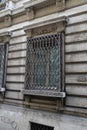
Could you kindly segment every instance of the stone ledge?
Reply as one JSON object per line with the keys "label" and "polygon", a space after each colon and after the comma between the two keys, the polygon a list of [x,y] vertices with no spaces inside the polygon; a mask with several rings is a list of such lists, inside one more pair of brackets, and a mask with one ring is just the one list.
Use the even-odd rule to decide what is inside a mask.
{"label": "stone ledge", "polygon": [[28,90],[24,89],[23,91],[22,89],[23,94],[28,95],[35,95],[39,96],[52,97],[65,98],[66,97],[66,93],[64,92],[58,92],[54,91],[42,90]]}
{"label": "stone ledge", "polygon": [[24,3],[24,7],[27,8],[34,7],[40,4],[46,3],[48,0],[32,0]]}
{"label": "stone ledge", "polygon": [[3,40],[4,43],[9,42],[11,34],[13,33],[10,32],[3,32],[5,33],[0,33],[0,42],[2,42]]}
{"label": "stone ledge", "polygon": [[12,33],[10,32],[3,32],[5,33],[0,33],[0,37],[7,36],[11,36]]}
{"label": "stone ledge", "polygon": [[43,15],[47,15],[50,13],[46,13],[50,11],[47,10],[48,9],[44,7],[50,7],[52,6],[55,8],[51,8],[53,9],[49,8],[51,9],[51,14],[53,12],[61,11],[65,9],[65,0],[32,0],[27,2],[26,2],[23,4],[25,9],[26,10],[28,15],[27,14],[28,20],[32,20],[33,19],[37,16],[38,12],[37,14],[38,11],[37,10],[41,11],[39,10],[43,8],[43,7],[46,9],[46,12],[42,12],[42,17]]}
{"label": "stone ledge", "polygon": [[64,31],[65,29],[66,24],[68,20],[68,18],[64,16],[60,17],[58,17],[53,19],[49,18],[47,21],[46,18],[43,22],[42,20],[35,22],[37,23],[32,23],[31,25],[25,26],[24,25],[24,30],[26,33],[28,37],[34,37],[39,36],[44,34],[48,34],[60,32]]}
{"label": "stone ledge", "polygon": [[68,18],[64,16],[56,18],[45,20],[47,21],[41,21],[37,23],[33,24],[29,26],[25,26],[24,29],[26,31],[31,29],[36,28],[47,25],[55,23],[63,22],[63,20],[66,24],[68,20]]}
{"label": "stone ledge", "polygon": [[0,11],[0,18],[2,18],[8,15],[11,15],[11,10],[10,9],[7,9]]}
{"label": "stone ledge", "polygon": [[12,15],[17,15],[25,11],[24,7],[19,7],[21,8],[17,8],[12,11]]}
{"label": "stone ledge", "polygon": [[11,15],[12,13],[10,9],[7,9],[0,11],[0,22],[4,22],[4,26],[7,27],[11,25],[12,25],[12,19]]}

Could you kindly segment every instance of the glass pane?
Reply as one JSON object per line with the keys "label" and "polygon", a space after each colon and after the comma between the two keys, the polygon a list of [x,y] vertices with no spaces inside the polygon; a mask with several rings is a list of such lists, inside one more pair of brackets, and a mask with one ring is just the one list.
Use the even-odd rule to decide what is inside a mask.
{"label": "glass pane", "polygon": [[57,87],[58,83],[58,47],[54,46],[56,47],[52,47],[50,50],[50,57],[49,58],[50,62],[49,67],[49,86],[52,87]]}
{"label": "glass pane", "polygon": [[46,76],[46,55],[44,50],[40,49],[36,49],[35,60],[36,61],[35,64],[35,85],[38,86],[45,86],[46,78],[45,74]]}

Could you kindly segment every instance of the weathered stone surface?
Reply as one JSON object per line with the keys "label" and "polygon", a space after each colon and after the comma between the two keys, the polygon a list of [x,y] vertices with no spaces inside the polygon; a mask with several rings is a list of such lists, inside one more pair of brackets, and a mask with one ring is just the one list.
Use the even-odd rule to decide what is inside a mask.
{"label": "weathered stone surface", "polygon": [[79,117],[66,115],[53,113],[35,110],[28,109],[17,107],[15,107],[10,105],[6,106],[8,105],[1,105],[0,103],[0,130],[30,130],[30,122],[33,122],[41,124],[45,124],[45,125],[54,127],[54,130],[74,130],[72,129],[77,130],[87,130],[87,118],[83,118]]}

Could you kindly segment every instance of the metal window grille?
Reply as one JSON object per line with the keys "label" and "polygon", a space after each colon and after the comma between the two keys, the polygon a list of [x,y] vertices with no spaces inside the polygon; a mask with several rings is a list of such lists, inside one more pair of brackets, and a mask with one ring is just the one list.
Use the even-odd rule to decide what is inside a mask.
{"label": "metal window grille", "polygon": [[4,45],[0,45],[0,88],[2,88],[4,84],[4,78],[5,64],[5,60],[6,50],[6,46]]}
{"label": "metal window grille", "polygon": [[[52,96],[58,96],[58,92],[61,92],[62,82],[61,83],[62,79],[62,33],[59,33],[57,34],[45,36],[34,38],[28,38],[27,49],[26,69],[25,82],[25,88],[24,93],[36,95],[41,95]],[[55,92],[57,93],[52,93]]]}
{"label": "metal window grille", "polygon": [[51,127],[45,125],[34,123],[31,122],[31,130],[55,130],[53,129],[55,128]]}

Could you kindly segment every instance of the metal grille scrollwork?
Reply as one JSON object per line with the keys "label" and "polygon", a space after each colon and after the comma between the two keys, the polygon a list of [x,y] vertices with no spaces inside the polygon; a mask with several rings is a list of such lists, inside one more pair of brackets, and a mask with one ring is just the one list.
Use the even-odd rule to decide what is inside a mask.
{"label": "metal grille scrollwork", "polygon": [[52,96],[50,95],[57,96],[59,91],[60,93],[61,91],[62,81],[62,33],[59,33],[57,34],[45,36],[34,38],[28,38],[27,49],[26,69],[25,82],[25,91],[30,94],[41,95],[47,95]]}
{"label": "metal grille scrollwork", "polygon": [[4,87],[3,86],[4,80],[4,73],[5,61],[5,54],[6,50],[5,52],[6,48],[5,45],[0,45],[0,88]]}

